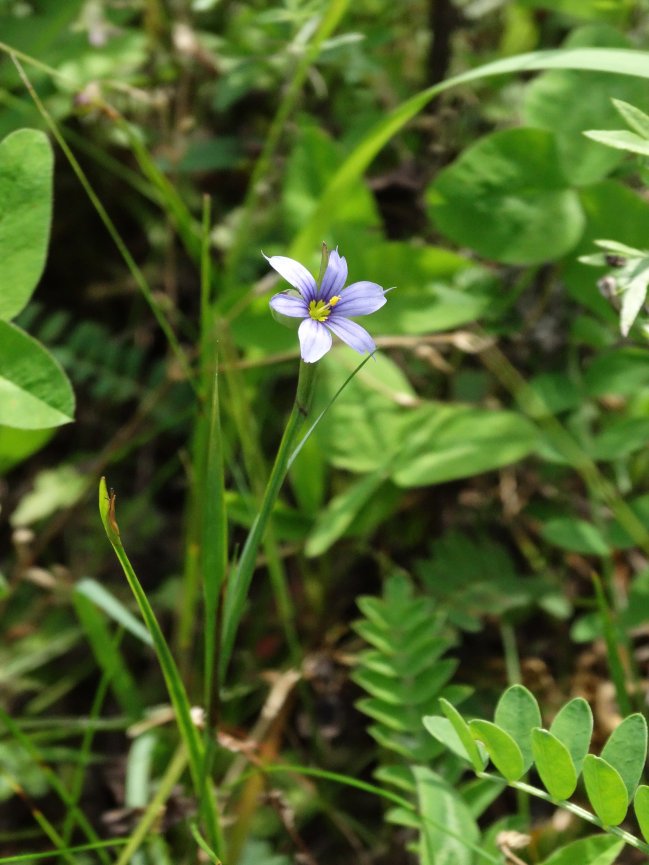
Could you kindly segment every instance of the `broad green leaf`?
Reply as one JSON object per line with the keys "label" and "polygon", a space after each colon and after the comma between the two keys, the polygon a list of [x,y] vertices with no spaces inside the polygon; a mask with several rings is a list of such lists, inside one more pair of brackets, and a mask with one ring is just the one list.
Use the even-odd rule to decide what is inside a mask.
{"label": "broad green leaf", "polygon": [[[0,320],[9,320],[15,317],[27,304],[42,274],[46,258],[51,218],[53,154],[48,138],[42,131],[23,129],[8,135],[0,144]],[[4,366],[0,360],[0,370]]]}
{"label": "broad green leaf", "polygon": [[647,753],[647,724],[645,718],[638,712],[625,718],[610,735],[601,753],[601,757],[617,770],[627,789],[629,801],[633,798],[634,792],[643,772]]}
{"label": "broad green leaf", "polygon": [[603,834],[599,834],[580,839],[559,848],[550,857],[543,861],[540,865],[612,865],[617,859],[626,842],[615,837]]}
{"label": "broad green leaf", "polygon": [[371,498],[377,494],[385,480],[385,473],[383,469],[376,472],[364,475],[361,479],[349,484],[343,492],[332,499],[326,507],[321,510],[305,544],[305,552],[308,557],[318,556],[328,550],[335,541],[342,536],[354,521],[358,514],[366,505]]}
{"label": "broad green leaf", "polygon": [[542,722],[537,700],[529,690],[520,684],[515,684],[508,688],[502,695],[496,707],[494,719],[496,725],[510,734],[520,749],[523,759],[525,772],[531,766],[533,758],[532,752],[531,733],[532,729],[540,726]]}
{"label": "broad green leaf", "polygon": [[0,426],[0,474],[4,473],[20,463],[39,450],[49,441],[54,433],[54,429],[28,430],[18,429],[6,426]]}
{"label": "broad green leaf", "polygon": [[596,526],[583,520],[570,517],[561,517],[547,521],[542,527],[541,534],[546,541],[563,549],[584,554],[606,556],[609,552],[609,546]]}
{"label": "broad green leaf", "polygon": [[452,703],[441,697],[439,701],[442,710],[449,721],[453,726],[459,738],[463,745],[475,771],[478,772],[483,770],[485,766],[485,760],[480,750],[472,736],[468,724]]}
{"label": "broad green leaf", "polygon": [[0,424],[23,429],[39,429],[59,426],[73,421],[74,395],[68,379],[58,362],[34,339],[12,324],[0,320]]}
{"label": "broad green leaf", "polygon": [[561,171],[554,136],[542,130],[518,128],[496,132],[483,138],[463,151],[456,161],[440,172],[427,192],[428,210],[438,229],[457,244],[470,247],[487,258],[510,264],[536,264],[562,257],[578,243],[585,222],[578,196],[569,186]]}
{"label": "broad green leaf", "polygon": [[525,766],[522,754],[518,745],[509,733],[501,729],[495,724],[486,720],[476,719],[469,722],[469,728],[473,738],[483,743],[493,764],[508,781],[518,780],[525,773]]}
{"label": "broad green leaf", "polygon": [[539,728],[532,730],[532,747],[536,768],[543,783],[551,796],[557,799],[564,800],[569,798],[575,790],[577,782],[577,775],[569,752],[565,745],[551,733]]}
{"label": "broad green leaf", "polygon": [[427,485],[474,475],[513,463],[532,452],[537,442],[537,430],[523,417],[514,411],[493,411],[450,405],[428,404],[415,411],[407,421],[404,430],[405,437],[393,474],[396,485],[408,487]]}
{"label": "broad green leaf", "polygon": [[[643,81],[631,78],[623,78],[603,72],[587,72],[572,70],[555,70],[539,75],[526,89],[523,114],[525,122],[531,126],[546,129],[555,134],[562,169],[572,183],[579,186],[596,182],[604,178],[623,158],[620,154],[589,140],[582,134],[587,129],[613,127],[619,120],[610,95],[617,95],[632,102],[647,103]],[[567,48],[592,46],[618,48],[630,47],[630,43],[617,29],[603,25],[587,25],[571,32],[563,46]],[[586,91],[589,98],[583,98]]]}
{"label": "broad green leaf", "polygon": [[592,712],[588,703],[582,698],[574,698],[563,706],[554,719],[550,727],[550,732],[567,747],[578,776],[581,772],[583,761],[588,751],[593,728],[593,721]]}
{"label": "broad green leaf", "polygon": [[640,829],[645,840],[649,842],[649,786],[645,785],[640,785],[636,791],[634,801],[634,810]]}
{"label": "broad green leaf", "polygon": [[338,168],[329,181],[308,221],[303,225],[288,254],[299,260],[304,260],[319,243],[327,226],[331,224],[339,205],[351,183],[361,176],[384,146],[437,95],[456,86],[485,78],[507,74],[554,69],[575,69],[649,78],[645,52],[637,50],[597,48],[571,48],[571,49],[534,52],[498,60],[470,70],[424,90],[405,101],[372,127]]}
{"label": "broad green leaf", "polygon": [[645,156],[649,156],[649,141],[630,131],[624,130],[589,130],[584,133],[586,137],[601,144],[606,145],[611,148],[639,154]]}
{"label": "broad green leaf", "polygon": [[628,794],[625,784],[620,775],[607,761],[589,753],[584,759],[583,768],[583,776],[589,800],[596,814],[605,826],[615,826],[622,822],[626,815],[628,807]]}
{"label": "broad green leaf", "polygon": [[413,771],[416,782],[418,809],[421,819],[421,865],[440,865],[444,862],[455,865],[474,865],[474,849],[480,839],[480,833],[476,822],[458,792],[451,787],[441,776],[426,767],[414,766]]}
{"label": "broad green leaf", "polygon": [[645,139],[649,140],[649,116],[634,105],[619,99],[613,98],[612,102],[615,108],[626,122],[628,126]]}
{"label": "broad green leaf", "polygon": [[601,353],[593,361],[586,371],[584,378],[587,394],[592,397],[599,397],[611,394],[626,396],[633,396],[639,389],[649,387],[649,353],[645,348],[626,347]]}

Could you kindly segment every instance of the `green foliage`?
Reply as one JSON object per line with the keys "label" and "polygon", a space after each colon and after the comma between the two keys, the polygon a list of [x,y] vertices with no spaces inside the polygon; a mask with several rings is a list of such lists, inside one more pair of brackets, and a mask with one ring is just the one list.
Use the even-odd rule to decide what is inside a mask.
{"label": "green foliage", "polygon": [[575,246],[583,231],[584,219],[577,195],[569,185],[559,166],[555,140],[551,133],[532,129],[515,129],[493,133],[465,150],[452,166],[439,173],[428,193],[427,199],[431,216],[440,230],[456,243],[469,246],[485,257],[510,264],[532,264],[561,257]]}
{"label": "green foliage", "polygon": [[15,430],[39,430],[56,427],[71,422],[74,411],[74,398],[70,384],[61,366],[40,344],[10,322],[27,304],[43,271],[51,223],[53,154],[46,135],[34,130],[19,130],[6,137],[0,144],[0,317],[0,391],[2,395],[0,416],[0,465],[9,465],[27,456],[44,442],[44,437],[31,435],[25,440],[16,435]]}
{"label": "green foliage", "polygon": [[[639,820],[641,830],[645,833],[646,788],[638,785],[645,763],[647,751],[647,723],[642,715],[632,714],[625,718],[607,739],[600,756],[587,753],[593,722],[588,703],[578,698],[564,705],[556,717],[549,731],[542,728],[540,711],[533,695],[521,685],[513,685],[502,694],[496,709],[494,722],[478,719],[469,721],[468,729],[475,740],[485,746],[491,761],[508,783],[516,786],[527,768],[523,754],[532,754],[528,765],[533,765],[548,793],[525,784],[517,787],[525,792],[546,798],[580,816],[584,816],[580,809],[565,801],[575,792],[578,777],[582,774],[587,795],[596,817],[587,816],[603,828],[617,827],[626,817],[629,804],[637,798],[636,811],[643,815]],[[439,741],[459,754],[457,739],[447,737],[447,731],[437,723],[438,719],[424,718],[424,727]],[[648,853],[649,846],[627,832],[620,835],[628,843]],[[474,752],[465,749],[464,760],[476,769]]]}

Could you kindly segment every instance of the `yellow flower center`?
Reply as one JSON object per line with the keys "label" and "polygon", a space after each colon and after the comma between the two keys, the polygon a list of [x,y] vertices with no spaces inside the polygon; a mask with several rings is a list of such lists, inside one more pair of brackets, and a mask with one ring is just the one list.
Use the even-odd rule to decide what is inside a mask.
{"label": "yellow flower center", "polygon": [[316,321],[323,322],[327,320],[331,313],[331,308],[337,304],[341,298],[338,296],[334,296],[327,302],[320,300],[312,300],[309,304],[309,316]]}

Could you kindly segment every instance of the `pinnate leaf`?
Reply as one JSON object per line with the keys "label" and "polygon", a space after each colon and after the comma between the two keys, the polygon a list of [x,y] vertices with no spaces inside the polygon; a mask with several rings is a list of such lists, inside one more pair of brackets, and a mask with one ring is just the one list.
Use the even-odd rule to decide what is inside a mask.
{"label": "pinnate leaf", "polygon": [[577,774],[567,747],[553,734],[537,727],[532,732],[531,742],[536,768],[543,783],[550,794],[554,798],[564,800],[570,797],[576,788],[577,780]]}
{"label": "pinnate leaf", "polygon": [[469,728],[472,736],[477,740],[483,743],[494,765],[508,781],[516,781],[524,774],[525,766],[522,754],[518,745],[511,735],[493,723],[485,720],[477,719],[469,722]]}
{"label": "pinnate leaf", "polygon": [[618,772],[626,787],[629,802],[632,798],[643,771],[647,753],[647,724],[645,719],[640,713],[635,713],[624,719],[611,734],[601,752],[601,757],[609,763]]}
{"label": "pinnate leaf", "polygon": [[589,704],[582,698],[575,698],[564,705],[555,718],[550,727],[550,732],[565,745],[569,752],[577,774],[580,774],[584,759],[588,752],[593,726],[593,718]]}
{"label": "pinnate leaf", "polygon": [[532,729],[541,726],[541,716],[537,701],[530,691],[522,685],[516,684],[508,688],[501,697],[496,708],[494,720],[497,726],[509,733],[520,749],[523,759],[525,771],[531,766],[533,758],[532,752],[531,733]]}
{"label": "pinnate leaf", "polygon": [[649,786],[645,785],[640,785],[637,789],[634,800],[634,811],[643,836],[649,843]]}
{"label": "pinnate leaf", "polygon": [[605,760],[589,753],[584,760],[583,767],[584,780],[588,797],[595,812],[605,826],[616,826],[624,820],[628,807],[628,796],[625,784],[618,771]]}

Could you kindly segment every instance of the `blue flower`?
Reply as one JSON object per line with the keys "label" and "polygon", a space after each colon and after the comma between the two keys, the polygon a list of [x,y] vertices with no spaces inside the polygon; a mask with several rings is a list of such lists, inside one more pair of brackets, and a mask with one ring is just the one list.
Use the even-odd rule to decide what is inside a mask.
{"label": "blue flower", "polygon": [[265,256],[270,264],[300,294],[281,293],[271,297],[270,304],[273,310],[282,315],[303,319],[298,330],[302,358],[307,364],[320,360],[332,346],[332,332],[359,353],[374,352],[376,345],[366,330],[356,323],[350,320],[349,316],[367,315],[376,311],[386,303],[385,290],[377,284],[367,281],[360,281],[345,287],[348,271],[346,259],[340,256],[337,249],[330,254],[325,272],[320,286],[308,270],[299,262],[284,256]]}

